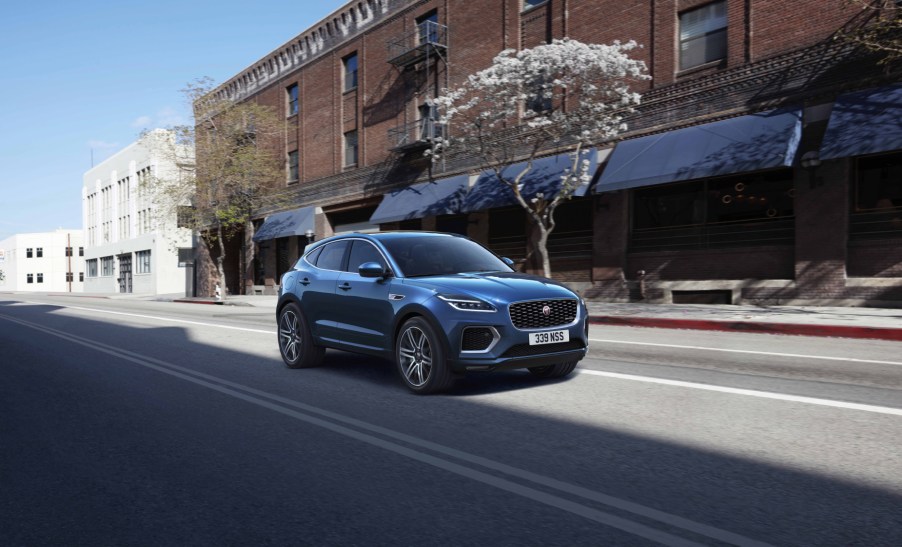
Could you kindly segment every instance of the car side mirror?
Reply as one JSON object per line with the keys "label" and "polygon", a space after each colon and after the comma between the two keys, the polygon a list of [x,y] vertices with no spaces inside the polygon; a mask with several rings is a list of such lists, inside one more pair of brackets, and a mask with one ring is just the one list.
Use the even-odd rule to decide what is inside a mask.
{"label": "car side mirror", "polygon": [[360,265],[358,269],[358,272],[361,277],[368,278],[379,278],[387,276],[387,271],[383,266],[376,262],[367,262]]}
{"label": "car side mirror", "polygon": [[511,259],[507,257],[502,257],[502,261],[509,266],[513,267],[515,264],[515,262]]}

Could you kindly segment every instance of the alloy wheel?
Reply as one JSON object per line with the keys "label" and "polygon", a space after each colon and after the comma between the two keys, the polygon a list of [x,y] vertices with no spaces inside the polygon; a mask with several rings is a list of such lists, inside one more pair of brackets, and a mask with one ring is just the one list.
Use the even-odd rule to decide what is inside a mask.
{"label": "alloy wheel", "polygon": [[425,332],[416,326],[411,326],[404,331],[400,339],[399,352],[400,368],[407,382],[416,387],[422,387],[429,379],[433,365],[433,355],[431,345]]}

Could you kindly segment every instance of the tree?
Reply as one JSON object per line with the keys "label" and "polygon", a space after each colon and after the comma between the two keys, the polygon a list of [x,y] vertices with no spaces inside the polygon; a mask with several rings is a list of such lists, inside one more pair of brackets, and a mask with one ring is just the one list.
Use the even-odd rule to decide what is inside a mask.
{"label": "tree", "polygon": [[[590,145],[612,139],[626,128],[622,119],[639,104],[640,95],[630,90],[630,85],[647,78],[645,63],[629,58],[628,53],[637,47],[636,43],[585,44],[569,38],[521,51],[507,50],[500,53],[488,68],[470,76],[460,88],[445,91],[433,101],[439,112],[439,122],[449,124],[449,138],[436,140],[428,153],[435,161],[453,154],[472,154],[485,170],[492,172],[509,189],[539,233],[533,249],[539,256],[545,276],[552,275],[546,242],[555,227],[554,212],[559,205],[572,197],[577,188],[590,182],[589,161],[584,157]],[[559,191],[548,196],[543,193],[524,195],[522,182],[533,166],[533,161],[542,154],[564,146],[571,149],[572,164],[562,178]],[[516,161],[525,161],[525,168],[514,173],[504,169]]]}
{"label": "tree", "polygon": [[846,3],[861,8],[863,17],[861,24],[845,30],[837,36],[841,39],[859,45],[882,56],[880,63],[886,65],[891,65],[902,58],[902,5],[896,0],[845,0]]}
{"label": "tree", "polygon": [[[241,273],[241,286],[246,286],[255,254],[253,241],[253,218],[264,205],[273,206],[273,195],[284,179],[281,149],[282,122],[273,108],[250,101],[235,101],[216,93],[211,79],[203,78],[191,83],[183,91],[193,108],[194,124],[173,127],[174,137],[161,148],[157,142],[157,149],[168,155],[179,167],[177,175],[168,178],[156,177],[153,181],[154,191],[160,201],[178,209],[179,224],[196,230],[205,251],[215,260],[218,279],[224,294],[225,280],[226,239],[244,232],[244,240]],[[193,161],[187,158],[186,150],[193,151]]]}

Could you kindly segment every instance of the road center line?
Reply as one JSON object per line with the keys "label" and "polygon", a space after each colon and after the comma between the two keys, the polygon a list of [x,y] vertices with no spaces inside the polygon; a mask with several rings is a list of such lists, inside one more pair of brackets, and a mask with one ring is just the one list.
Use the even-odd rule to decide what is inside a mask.
{"label": "road center line", "polygon": [[611,496],[509,466],[385,428],[270,394],[220,378],[27,321],[0,314],[0,319],[5,319],[56,337],[207,388],[380,448],[511,493],[566,511],[631,534],[667,545],[701,545],[693,541],[539,490],[424,452],[336,423],[341,422],[373,433],[377,433],[496,471],[554,488],[564,493],[592,500],[697,534],[736,545],[747,546],[762,546],[766,544],[734,533],[696,522]]}
{"label": "road center line", "polygon": [[696,389],[785,401],[869,412],[891,415],[902,416],[902,409],[823,399],[736,388],[725,387],[707,384],[657,378],[594,370],[582,368],[576,368],[579,373],[633,381]]}
{"label": "road center line", "polygon": [[746,354],[767,356],[801,358],[843,362],[853,362],[867,364],[877,364],[897,366],[902,366],[902,362],[892,361],[872,360],[842,357],[834,357],[787,353],[746,350],[684,345],[645,342],[627,341],[619,340],[590,338],[590,341],[615,344],[633,345],[679,349],[688,349],[721,352]]}

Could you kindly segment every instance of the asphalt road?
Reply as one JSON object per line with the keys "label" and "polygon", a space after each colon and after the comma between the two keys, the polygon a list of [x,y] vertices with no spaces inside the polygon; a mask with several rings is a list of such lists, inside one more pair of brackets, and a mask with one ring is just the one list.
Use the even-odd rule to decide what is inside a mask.
{"label": "asphalt road", "polygon": [[405,391],[389,362],[330,351],[322,368],[290,371],[279,360],[273,315],[267,309],[0,294],[0,545],[631,545],[902,545],[902,343],[593,326],[591,352],[570,379],[548,382],[519,371],[467,377],[446,395],[419,397]]}

